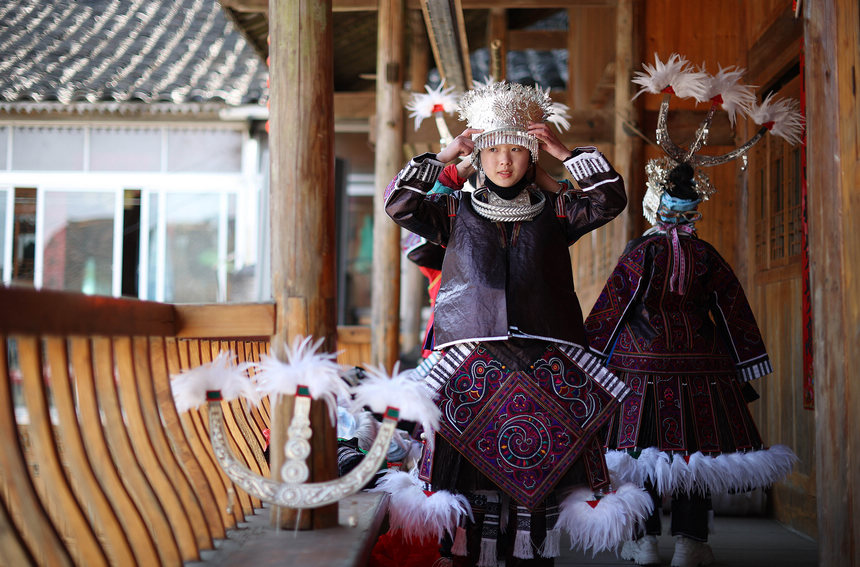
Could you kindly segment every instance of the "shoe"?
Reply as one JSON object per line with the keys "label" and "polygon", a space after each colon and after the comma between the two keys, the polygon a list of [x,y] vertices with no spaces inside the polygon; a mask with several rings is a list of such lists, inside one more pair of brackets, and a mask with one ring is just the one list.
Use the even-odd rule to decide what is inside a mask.
{"label": "shoe", "polygon": [[621,552],[621,557],[626,560],[632,560],[636,565],[651,566],[657,566],[662,564],[657,552],[658,548],[657,537],[653,535],[647,535],[637,540],[628,541],[623,544]]}
{"label": "shoe", "polygon": [[671,563],[671,567],[689,567],[706,566],[714,563],[714,557],[712,549],[707,543],[700,542],[679,535],[676,539],[674,554]]}

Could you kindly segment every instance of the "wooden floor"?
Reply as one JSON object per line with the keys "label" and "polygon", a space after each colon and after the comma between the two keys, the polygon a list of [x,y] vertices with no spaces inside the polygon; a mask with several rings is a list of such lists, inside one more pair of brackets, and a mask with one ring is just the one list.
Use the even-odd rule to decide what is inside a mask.
{"label": "wooden floor", "polygon": [[[292,532],[287,530],[276,531],[270,525],[268,508],[261,509],[236,529],[230,530],[227,539],[218,542],[215,550],[203,552],[201,561],[185,563],[185,567],[237,567],[251,565],[257,567],[295,565],[306,567],[360,567],[366,565],[373,533],[378,531],[384,504],[379,495],[362,493],[342,503],[340,514],[341,526],[330,530]],[[772,520],[758,517],[716,517],[710,540],[716,560],[712,567],[813,567],[817,565],[817,543],[809,537],[797,533]],[[556,567],[614,566],[624,567],[633,565],[612,553],[601,553],[594,557],[563,549],[561,557],[555,561]],[[659,551],[664,565],[670,565],[674,542],[670,535],[660,536]],[[358,525],[349,528],[349,516],[355,517]]]}

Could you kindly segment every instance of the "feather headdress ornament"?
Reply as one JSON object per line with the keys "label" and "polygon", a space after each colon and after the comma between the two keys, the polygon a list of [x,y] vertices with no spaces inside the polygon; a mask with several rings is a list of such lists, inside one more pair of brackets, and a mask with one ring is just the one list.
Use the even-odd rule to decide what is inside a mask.
{"label": "feather headdress ornament", "polygon": [[259,395],[246,371],[251,366],[247,363],[235,364],[235,357],[228,352],[222,350],[212,362],[203,364],[172,377],[171,387],[177,411],[181,413],[197,407],[207,402],[207,391],[220,391],[222,399],[228,401],[242,396],[254,406],[259,402]]}
{"label": "feather headdress ornament", "polygon": [[276,397],[283,395],[295,395],[299,385],[307,386],[312,398],[326,402],[332,423],[335,422],[336,401],[339,396],[348,397],[349,393],[346,383],[340,376],[341,368],[336,361],[337,353],[317,353],[323,341],[323,337],[312,343],[312,337],[296,337],[290,345],[284,344],[286,363],[273,356],[262,355],[256,372],[257,389],[261,394]]}
{"label": "feather headdress ornament", "polygon": [[[696,170],[695,187],[703,201],[715,191],[700,168],[726,163],[742,156],[768,132],[781,137],[793,145],[800,142],[803,134],[804,120],[797,101],[790,99],[774,100],[773,95],[768,95],[760,105],[756,105],[753,88],[740,82],[745,70],[732,66],[720,69],[713,77],[702,69],[696,72],[686,59],[673,53],[664,64],[655,54],[655,65],[642,64],[644,71],[636,73],[632,81],[642,87],[634,97],[644,93],[663,94],[657,121],[656,137],[657,143],[670,159],[651,160],[646,168],[648,175],[647,191],[643,203],[643,212],[650,223],[655,221],[655,213],[664,192],[665,180],[671,168],[685,162]],[[746,143],[723,155],[707,155],[698,152],[706,145],[711,123],[718,107],[726,112],[733,127],[739,114],[746,115],[762,127]],[[668,131],[668,118],[670,101],[673,95],[682,98],[693,98],[700,102],[710,101],[710,107],[691,144],[685,149],[678,146],[672,141]]]}
{"label": "feather headdress ornament", "polygon": [[433,401],[431,395],[420,380],[412,379],[412,371],[398,372],[399,365],[395,365],[393,376],[389,376],[381,367],[370,367],[366,369],[367,376],[353,390],[354,397],[353,409],[367,407],[377,413],[383,413],[387,407],[398,408],[400,419],[420,423],[427,434],[428,440],[434,438],[430,434],[439,428],[440,410]]}
{"label": "feather headdress ornament", "polygon": [[431,117],[438,113],[453,113],[457,108],[457,97],[453,93],[454,87],[444,87],[444,80],[435,89],[425,84],[425,89],[426,93],[413,93],[406,107],[410,112],[409,117],[415,119],[415,130],[418,130],[423,120]]}

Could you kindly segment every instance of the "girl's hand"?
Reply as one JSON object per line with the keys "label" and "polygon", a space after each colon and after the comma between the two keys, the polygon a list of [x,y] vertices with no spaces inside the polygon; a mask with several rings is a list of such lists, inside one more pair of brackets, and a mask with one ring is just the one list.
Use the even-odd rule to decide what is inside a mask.
{"label": "girl's hand", "polygon": [[460,156],[466,156],[471,154],[474,148],[474,142],[472,136],[484,131],[481,129],[468,128],[459,135],[447,146],[443,150],[437,154],[437,160],[443,163],[447,163]]}
{"label": "girl's hand", "polygon": [[548,153],[562,162],[569,157],[571,153],[569,149],[559,140],[554,132],[547,124],[533,122],[529,124],[528,133],[536,137],[539,141],[542,148]]}

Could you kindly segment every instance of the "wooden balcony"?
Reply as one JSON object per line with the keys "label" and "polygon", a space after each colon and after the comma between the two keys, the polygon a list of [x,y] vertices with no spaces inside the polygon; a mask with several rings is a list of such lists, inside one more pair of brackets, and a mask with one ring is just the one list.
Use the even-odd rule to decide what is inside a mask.
{"label": "wooden balcony", "polygon": [[[17,288],[0,288],[0,355],[0,434],[4,440],[0,448],[0,556],[10,565],[177,565],[196,560],[228,532],[262,507],[262,502],[235,488],[216,463],[209,440],[206,406],[179,415],[175,409],[169,377],[212,360],[222,349],[232,351],[239,361],[257,361],[267,350],[275,328],[274,304],[184,306]],[[243,401],[223,402],[225,424],[235,454],[253,471],[268,476],[263,433],[270,423],[270,402],[265,398],[259,407],[250,407]],[[352,366],[366,362],[370,337],[367,329],[341,329],[340,362]]]}

